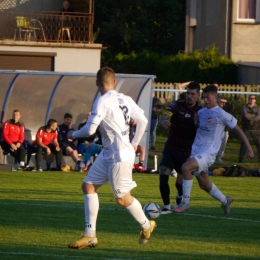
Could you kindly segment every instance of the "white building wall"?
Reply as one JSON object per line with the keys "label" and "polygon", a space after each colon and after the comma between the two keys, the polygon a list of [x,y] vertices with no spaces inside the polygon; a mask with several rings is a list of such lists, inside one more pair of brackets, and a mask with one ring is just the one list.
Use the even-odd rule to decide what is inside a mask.
{"label": "white building wall", "polygon": [[73,47],[69,47],[67,43],[66,45],[52,43],[52,44],[47,43],[46,46],[39,46],[35,45],[22,46],[24,45],[1,45],[0,48],[1,51],[27,52],[34,52],[57,53],[57,56],[53,59],[55,59],[54,67],[54,71],[59,72],[71,72],[96,73],[100,69],[101,63],[101,54],[102,44],[87,44],[87,47],[82,47],[85,45],[79,44],[73,44]]}

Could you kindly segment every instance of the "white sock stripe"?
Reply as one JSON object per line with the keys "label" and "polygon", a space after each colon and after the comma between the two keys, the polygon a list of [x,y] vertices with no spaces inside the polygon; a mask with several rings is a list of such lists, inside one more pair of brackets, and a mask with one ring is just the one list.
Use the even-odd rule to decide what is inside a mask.
{"label": "white sock stripe", "polygon": [[92,193],[94,194],[84,194],[84,198],[85,196],[88,197],[97,196],[97,193]]}

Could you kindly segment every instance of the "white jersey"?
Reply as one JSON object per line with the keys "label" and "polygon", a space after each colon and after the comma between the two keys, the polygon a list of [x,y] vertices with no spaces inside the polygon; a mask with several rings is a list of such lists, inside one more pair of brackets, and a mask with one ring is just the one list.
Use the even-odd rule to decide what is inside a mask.
{"label": "white jersey", "polygon": [[211,109],[204,108],[198,111],[198,117],[199,121],[195,139],[192,146],[192,150],[191,154],[196,155],[206,153],[210,154],[214,156],[218,153],[221,144],[222,136],[223,132],[226,126],[232,129],[237,125],[237,119],[232,116],[232,115],[228,113],[218,106]]}
{"label": "white jersey", "polygon": [[88,122],[93,124],[100,125],[100,131],[102,139],[102,144],[104,148],[99,156],[103,156],[103,159],[109,162],[121,162],[125,161],[134,156],[134,150],[129,140],[129,132],[130,118],[136,120],[140,117],[144,117],[144,111],[134,102],[132,98],[116,91],[112,90],[107,92],[95,101],[92,111],[91,115],[88,120]]}

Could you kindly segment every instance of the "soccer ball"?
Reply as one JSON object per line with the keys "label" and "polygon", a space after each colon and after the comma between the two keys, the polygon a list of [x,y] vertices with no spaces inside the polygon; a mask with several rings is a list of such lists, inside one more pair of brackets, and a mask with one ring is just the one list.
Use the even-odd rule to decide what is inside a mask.
{"label": "soccer ball", "polygon": [[156,218],[160,217],[161,213],[161,210],[158,204],[151,202],[149,203],[147,203],[143,208],[143,210],[147,218]]}

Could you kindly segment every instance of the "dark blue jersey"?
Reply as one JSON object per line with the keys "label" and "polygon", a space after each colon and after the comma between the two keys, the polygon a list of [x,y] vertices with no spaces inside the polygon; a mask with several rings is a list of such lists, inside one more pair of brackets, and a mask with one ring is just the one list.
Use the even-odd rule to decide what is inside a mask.
{"label": "dark blue jersey", "polygon": [[67,137],[67,133],[71,130],[75,131],[74,130],[74,128],[70,128],[66,125],[64,124],[62,124],[58,126],[58,137],[59,143],[67,143],[72,142],[74,141],[69,141]]}

